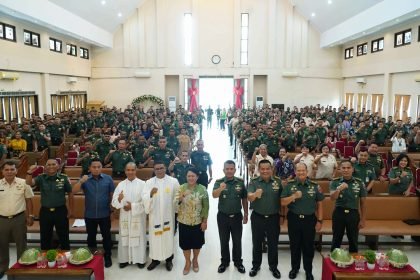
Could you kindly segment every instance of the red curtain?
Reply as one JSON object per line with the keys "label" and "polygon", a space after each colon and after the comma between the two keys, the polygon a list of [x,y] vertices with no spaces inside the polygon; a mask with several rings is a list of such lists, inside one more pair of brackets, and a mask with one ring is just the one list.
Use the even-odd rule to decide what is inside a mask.
{"label": "red curtain", "polygon": [[242,79],[236,79],[234,83],[234,89],[235,101],[235,105],[236,109],[242,109],[243,105],[243,96],[244,92],[243,81]]}
{"label": "red curtain", "polygon": [[190,99],[189,106],[189,110],[190,112],[194,112],[198,107],[197,99],[199,92],[198,85],[198,79],[189,79],[189,81],[188,94]]}

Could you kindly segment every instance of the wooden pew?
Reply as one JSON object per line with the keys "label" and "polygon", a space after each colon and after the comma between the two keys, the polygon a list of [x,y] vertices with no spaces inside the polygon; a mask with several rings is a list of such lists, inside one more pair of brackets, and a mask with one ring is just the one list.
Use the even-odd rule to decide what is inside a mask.
{"label": "wooden pew", "polygon": [[[80,195],[76,194],[78,195],[74,195],[74,199],[73,218],[69,219],[69,229],[71,234],[80,233],[86,233],[86,227],[72,227],[73,223],[74,223],[75,219],[84,219],[85,199],[84,195]],[[40,206],[40,195],[38,194],[32,198],[33,204],[34,214],[37,218],[39,216]],[[111,219],[111,233],[116,235],[119,231],[119,223],[118,219]],[[39,221],[35,220],[33,225],[27,228],[29,233],[39,233],[40,231]]]}

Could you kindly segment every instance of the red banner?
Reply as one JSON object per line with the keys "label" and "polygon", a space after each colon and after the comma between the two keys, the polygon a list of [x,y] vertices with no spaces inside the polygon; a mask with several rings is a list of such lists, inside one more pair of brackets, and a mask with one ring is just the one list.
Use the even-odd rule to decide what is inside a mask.
{"label": "red banner", "polygon": [[242,97],[244,93],[244,88],[242,85],[242,80],[240,79],[236,79],[235,82],[234,90],[235,100],[235,105],[236,109],[242,109],[243,104],[242,103]]}
{"label": "red banner", "polygon": [[191,79],[190,82],[190,86],[188,89],[188,94],[190,98],[189,106],[189,110],[190,112],[194,112],[198,107],[197,101],[197,97],[199,93],[198,86],[197,88],[196,84],[198,80],[196,79]]}

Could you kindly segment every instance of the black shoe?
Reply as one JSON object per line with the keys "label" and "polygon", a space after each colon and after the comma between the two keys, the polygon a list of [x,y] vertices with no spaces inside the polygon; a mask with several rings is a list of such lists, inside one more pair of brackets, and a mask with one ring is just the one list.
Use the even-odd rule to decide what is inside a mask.
{"label": "black shoe", "polygon": [[151,264],[147,267],[147,270],[151,271],[152,270],[156,268],[160,263],[160,261],[152,260]]}
{"label": "black shoe", "polygon": [[221,264],[220,264],[218,268],[218,273],[222,273],[225,272],[225,271],[228,266],[229,265]]}
{"label": "black shoe", "polygon": [[258,266],[258,268],[252,267],[249,273],[250,278],[251,277],[255,277],[260,269]]}
{"label": "black shoe", "polygon": [[244,268],[243,264],[235,264],[236,269],[237,267],[238,272],[243,273],[245,273],[245,266]]}
{"label": "black shoe", "polygon": [[294,279],[296,278],[299,271],[299,270],[292,269],[289,273],[289,279]]}
{"label": "black shoe", "polygon": [[143,269],[144,268],[146,264],[144,263],[137,263],[137,265],[139,269]]}
{"label": "black shoe", "polygon": [[107,256],[105,256],[104,259],[104,265],[107,269],[108,268],[112,266],[112,262],[111,257]]}
{"label": "black shoe", "polygon": [[126,267],[130,264],[127,262],[123,263],[121,263],[119,264],[119,268],[121,268],[121,269]]}
{"label": "black shoe", "polygon": [[275,279],[279,279],[281,278],[281,274],[279,270],[276,268],[272,268],[268,269],[272,272],[273,277],[277,278]]}
{"label": "black shoe", "polygon": [[312,273],[306,273],[306,280],[314,280],[314,275],[313,277]]}
{"label": "black shoe", "polygon": [[172,261],[166,261],[166,262],[165,266],[167,271],[171,271],[173,267],[173,265]]}

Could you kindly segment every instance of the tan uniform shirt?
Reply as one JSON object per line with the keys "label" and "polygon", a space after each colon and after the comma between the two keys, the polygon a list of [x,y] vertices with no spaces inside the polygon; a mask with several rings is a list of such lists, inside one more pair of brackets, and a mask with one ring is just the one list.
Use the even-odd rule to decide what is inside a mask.
{"label": "tan uniform shirt", "polygon": [[34,195],[32,190],[30,186],[26,184],[25,180],[20,178],[16,177],[14,181],[10,185],[4,178],[0,180],[0,216],[12,216],[20,213],[26,210],[26,198],[32,198]]}
{"label": "tan uniform shirt", "polygon": [[337,166],[337,163],[335,157],[331,154],[329,154],[328,157],[324,157],[324,156],[319,160],[318,164],[318,168],[316,174],[316,179],[326,178],[331,179],[333,175],[334,171],[334,170]]}

